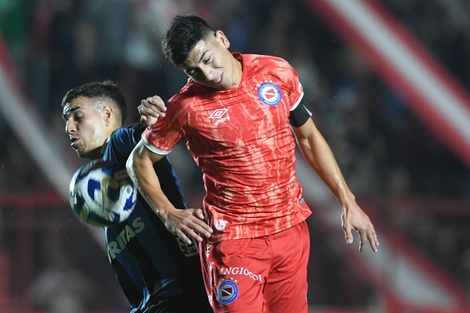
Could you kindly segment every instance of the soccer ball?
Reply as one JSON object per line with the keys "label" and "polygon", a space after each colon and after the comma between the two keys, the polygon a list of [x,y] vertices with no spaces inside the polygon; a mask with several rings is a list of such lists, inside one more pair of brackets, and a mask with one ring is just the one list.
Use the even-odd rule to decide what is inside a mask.
{"label": "soccer ball", "polygon": [[128,175],[123,179],[116,179],[115,173],[118,171],[126,171],[121,167],[108,161],[100,160],[94,160],[80,167],[74,174],[71,180],[69,190],[69,199],[71,207],[80,220],[93,226],[108,226],[120,224],[127,219],[134,209],[137,199],[137,190]]}

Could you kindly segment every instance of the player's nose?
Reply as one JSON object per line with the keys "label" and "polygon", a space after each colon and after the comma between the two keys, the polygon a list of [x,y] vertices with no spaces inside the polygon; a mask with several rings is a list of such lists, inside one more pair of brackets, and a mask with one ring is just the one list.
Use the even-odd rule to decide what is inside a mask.
{"label": "player's nose", "polygon": [[212,80],[214,77],[214,71],[212,67],[206,66],[202,66],[201,69],[203,75],[206,81],[212,81]]}
{"label": "player's nose", "polygon": [[65,132],[68,134],[73,134],[76,130],[76,125],[72,122],[68,122],[70,121],[66,122],[65,128]]}

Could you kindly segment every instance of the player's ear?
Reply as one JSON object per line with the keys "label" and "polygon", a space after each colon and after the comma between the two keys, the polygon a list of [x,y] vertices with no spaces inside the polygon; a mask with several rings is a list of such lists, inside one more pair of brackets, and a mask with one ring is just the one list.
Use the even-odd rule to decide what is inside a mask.
{"label": "player's ear", "polygon": [[230,43],[228,39],[225,34],[221,30],[217,30],[214,35],[216,39],[223,47],[227,49],[230,47]]}
{"label": "player's ear", "polygon": [[112,121],[114,113],[114,111],[112,107],[110,106],[105,106],[102,111],[105,121],[105,125],[108,126],[109,126]]}

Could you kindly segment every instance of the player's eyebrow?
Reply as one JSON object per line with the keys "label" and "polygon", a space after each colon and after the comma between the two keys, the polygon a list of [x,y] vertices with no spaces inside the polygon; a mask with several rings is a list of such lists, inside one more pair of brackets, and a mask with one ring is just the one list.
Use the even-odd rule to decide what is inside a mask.
{"label": "player's eyebrow", "polygon": [[209,52],[209,50],[205,50],[201,55],[197,63],[199,63],[203,60],[205,55]]}
{"label": "player's eyebrow", "polygon": [[68,118],[73,112],[78,110],[80,108],[76,107],[70,107],[69,105],[69,107],[65,109],[63,114],[62,116],[64,120],[67,120]]}

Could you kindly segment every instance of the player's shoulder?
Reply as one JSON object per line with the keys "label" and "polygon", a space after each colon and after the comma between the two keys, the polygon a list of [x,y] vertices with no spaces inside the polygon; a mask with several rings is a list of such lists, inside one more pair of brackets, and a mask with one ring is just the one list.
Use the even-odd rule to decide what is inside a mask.
{"label": "player's shoulder", "polygon": [[114,130],[110,137],[110,140],[115,141],[124,141],[127,139],[136,139],[140,138],[145,129],[144,125],[139,123],[135,123],[124,127],[118,128]]}
{"label": "player's shoulder", "polygon": [[197,83],[191,80],[189,80],[187,84],[180,90],[180,92],[174,95],[168,100],[167,105],[168,108],[173,107],[172,109],[180,112],[184,111],[184,108],[191,105],[195,101],[200,98],[204,98],[208,94],[213,92],[213,90],[207,87]]}
{"label": "player's shoulder", "polygon": [[289,65],[288,61],[281,57],[268,55],[254,54],[243,54],[243,63],[249,66],[266,67],[280,67],[289,66]]}
{"label": "player's shoulder", "polygon": [[116,153],[126,156],[129,155],[132,150],[140,140],[145,128],[144,124],[136,123],[128,126],[119,128],[113,131],[108,141],[108,149],[110,149]]}

